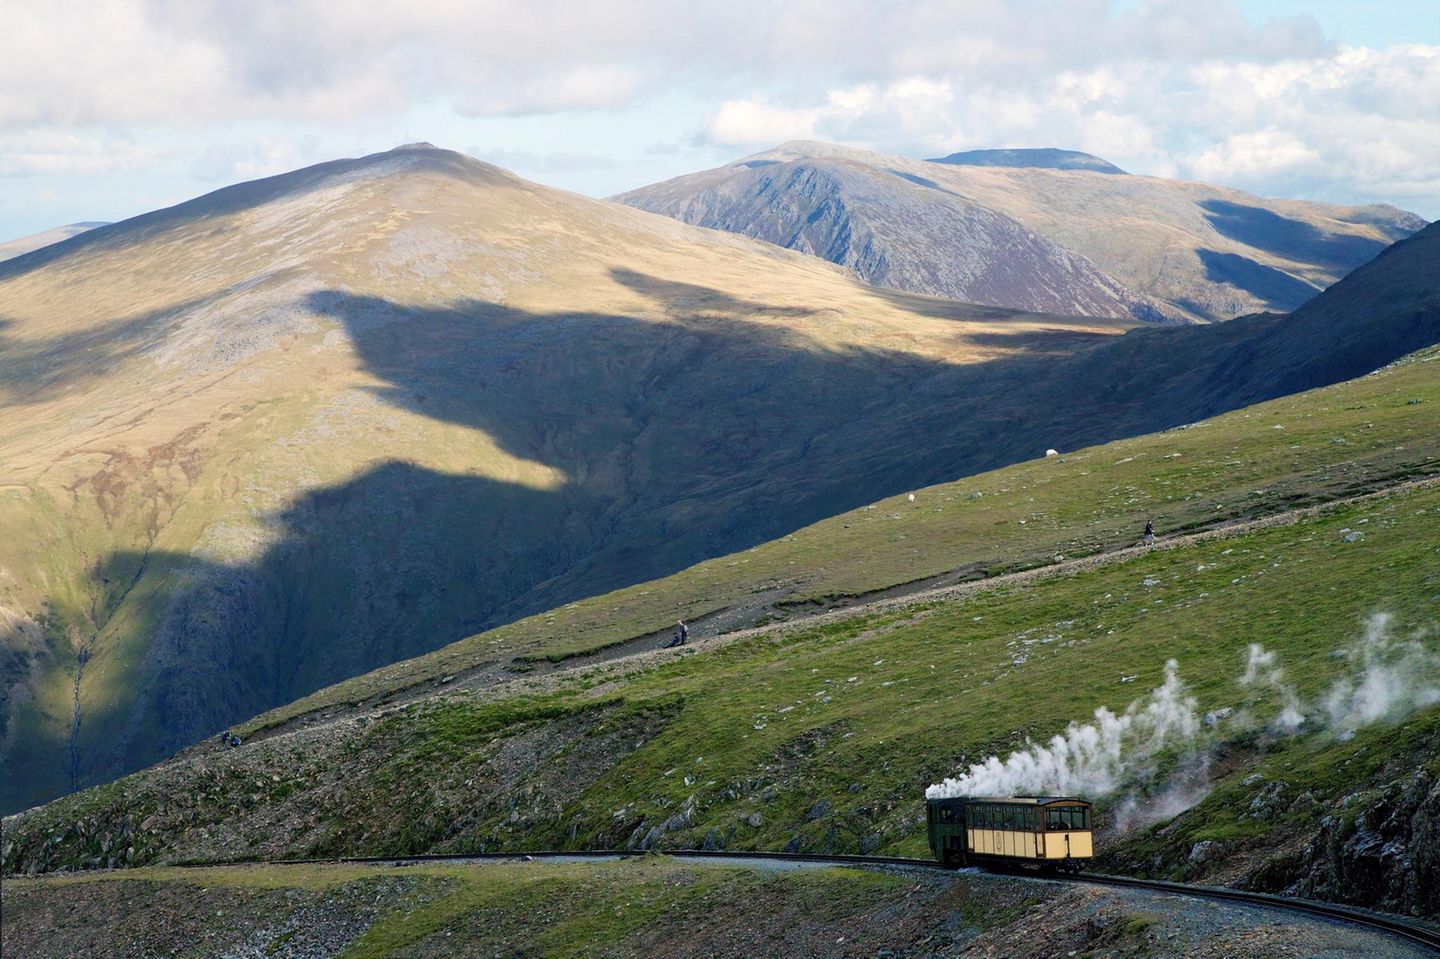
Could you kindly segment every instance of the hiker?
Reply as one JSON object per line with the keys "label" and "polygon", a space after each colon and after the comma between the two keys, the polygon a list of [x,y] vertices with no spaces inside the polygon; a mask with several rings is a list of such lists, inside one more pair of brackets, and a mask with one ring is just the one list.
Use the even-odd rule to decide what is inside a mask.
{"label": "hiker", "polygon": [[671,648],[686,644],[688,637],[688,627],[681,621],[679,620],[670,640],[666,644],[664,648]]}
{"label": "hiker", "polygon": [[1155,537],[1153,521],[1147,519],[1142,536],[1142,543],[1146,546],[1154,546]]}
{"label": "hiker", "polygon": [[239,748],[242,743],[241,738],[237,735],[232,734],[229,738],[229,744],[231,748]]}

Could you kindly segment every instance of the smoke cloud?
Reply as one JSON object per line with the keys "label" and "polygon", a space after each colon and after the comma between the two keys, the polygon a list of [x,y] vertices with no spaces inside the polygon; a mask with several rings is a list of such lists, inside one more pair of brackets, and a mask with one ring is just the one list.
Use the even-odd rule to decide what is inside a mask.
{"label": "smoke cloud", "polygon": [[1369,619],[1363,640],[1357,648],[1347,651],[1347,655],[1360,666],[1358,674],[1335,681],[1323,700],[1323,714],[1330,727],[1343,738],[1349,738],[1359,728],[1383,721],[1395,721],[1419,709],[1440,703],[1440,655],[1431,652],[1415,637],[1402,641],[1393,640],[1393,623],[1389,614],[1376,614]]}
{"label": "smoke cloud", "polygon": [[1293,686],[1285,681],[1283,669],[1277,665],[1278,656],[1257,643],[1251,643],[1248,648],[1246,669],[1239,681],[1240,685],[1246,687],[1262,686],[1271,688],[1279,695],[1283,707],[1273,721],[1273,727],[1286,734],[1294,733],[1304,722],[1305,718],[1298,695]]}
{"label": "smoke cloud", "polygon": [[[1128,795],[1114,806],[1113,821],[1123,831],[1174,817],[1199,802],[1210,791],[1209,762],[1214,745],[1228,735],[1253,727],[1249,712],[1228,708],[1214,711],[1208,728],[1197,718],[1196,703],[1180,680],[1175,660],[1166,662],[1164,683],[1117,715],[1102,706],[1088,724],[1071,723],[1064,733],[1043,744],[1029,743],[1003,760],[995,755],[971,766],[961,775],[927,787],[926,798],[1059,794],[1101,799],[1126,789]],[[1308,705],[1288,680],[1278,655],[1258,643],[1249,644],[1243,673],[1235,680],[1243,688],[1274,691],[1281,708],[1268,724],[1276,734],[1287,737],[1306,731],[1325,732],[1345,740],[1363,727],[1383,722],[1396,722],[1418,710],[1440,703],[1440,654],[1426,647],[1419,634],[1397,641],[1392,618],[1387,613],[1370,616],[1359,645],[1334,653],[1350,661],[1353,668]],[[1179,757],[1163,778],[1156,775],[1163,753]]]}
{"label": "smoke cloud", "polygon": [[971,766],[962,776],[928,787],[926,798],[1082,793],[1089,796],[1109,796],[1167,747],[1192,743],[1200,729],[1195,700],[1186,694],[1175,660],[1166,662],[1164,683],[1144,699],[1133,701],[1119,716],[1104,707],[1096,709],[1092,723],[1070,725],[1064,734],[1055,736],[1045,744],[1032,744],[1002,760],[994,756]]}

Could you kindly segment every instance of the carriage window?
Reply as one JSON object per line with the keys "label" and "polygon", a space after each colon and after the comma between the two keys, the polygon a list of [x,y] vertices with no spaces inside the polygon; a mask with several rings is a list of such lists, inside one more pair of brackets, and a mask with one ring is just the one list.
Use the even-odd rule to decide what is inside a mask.
{"label": "carriage window", "polygon": [[1064,807],[1047,811],[1047,828],[1053,830],[1085,830],[1091,828],[1089,810],[1083,807]]}

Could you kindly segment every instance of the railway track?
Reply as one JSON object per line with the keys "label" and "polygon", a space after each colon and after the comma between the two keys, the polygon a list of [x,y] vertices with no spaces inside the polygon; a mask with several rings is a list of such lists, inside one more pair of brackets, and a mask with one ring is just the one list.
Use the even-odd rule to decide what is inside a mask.
{"label": "railway track", "polygon": [[[1296,912],[1377,930],[1440,953],[1440,927],[1397,916],[1336,904],[1221,887],[1193,885],[1102,874],[1082,873],[1071,875],[1051,875],[1036,877],[1051,881],[1131,888],[1247,904],[1280,911]],[[327,864],[331,863],[404,865],[409,863],[559,859],[617,859],[656,853],[677,859],[701,860],[710,859],[793,862],[866,867],[893,866],[950,872],[935,860],[899,857],[692,850],[657,850],[649,854],[622,850],[591,850],[458,854],[429,854],[404,857],[354,857],[327,859],[272,860],[273,865]],[[1026,877],[1034,875],[1017,869],[1001,874]]]}

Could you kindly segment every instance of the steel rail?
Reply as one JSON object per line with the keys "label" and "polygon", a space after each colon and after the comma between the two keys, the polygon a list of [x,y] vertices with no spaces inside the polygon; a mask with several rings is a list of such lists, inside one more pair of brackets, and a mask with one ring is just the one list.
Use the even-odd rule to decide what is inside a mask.
{"label": "steel rail", "polygon": [[[1094,873],[1046,875],[1019,870],[990,870],[996,874],[1074,883],[1143,889],[1173,895],[1182,895],[1248,904],[1270,909],[1302,913],[1381,931],[1435,951],[1440,956],[1440,927],[1401,917],[1345,905],[1223,887],[1205,886]],[[929,869],[948,873],[954,870],[934,860],[901,857],[807,854],[762,851],[672,850],[633,851],[629,850],[556,850],[489,853],[426,854],[398,857],[343,857],[320,859],[293,859],[265,861],[272,865],[357,864],[401,864],[434,862],[493,861],[516,861],[550,859],[622,859],[657,854],[676,859],[714,859],[795,862],[865,867],[888,866]]]}

